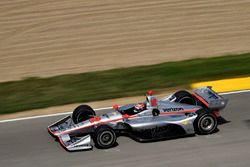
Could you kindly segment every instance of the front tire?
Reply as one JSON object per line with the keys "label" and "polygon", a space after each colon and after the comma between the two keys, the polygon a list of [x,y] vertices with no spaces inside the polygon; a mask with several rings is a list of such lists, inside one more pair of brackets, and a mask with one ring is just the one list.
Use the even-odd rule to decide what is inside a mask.
{"label": "front tire", "polygon": [[205,113],[199,114],[194,123],[194,128],[196,133],[198,134],[205,135],[213,133],[217,128],[218,122],[217,124],[217,119],[215,117],[212,113],[207,113],[203,112]]}
{"label": "front tire", "polygon": [[72,115],[72,119],[75,124],[77,124],[84,121],[89,119],[90,118],[94,117],[96,114],[95,112],[90,106],[86,105],[81,105],[79,106],[74,110]]}
{"label": "front tire", "polygon": [[116,134],[113,129],[108,126],[101,126],[97,128],[94,134],[94,135],[93,139],[96,147],[101,149],[105,149],[113,147],[116,142],[117,138]]}

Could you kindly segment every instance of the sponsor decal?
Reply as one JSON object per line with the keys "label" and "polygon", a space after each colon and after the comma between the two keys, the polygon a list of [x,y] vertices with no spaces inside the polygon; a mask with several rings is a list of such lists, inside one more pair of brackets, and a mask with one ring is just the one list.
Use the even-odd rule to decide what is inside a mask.
{"label": "sponsor decal", "polygon": [[181,111],[185,109],[181,107],[171,108],[173,107],[169,108],[164,108],[163,111],[166,112],[179,111]]}
{"label": "sponsor decal", "polygon": [[187,125],[192,123],[193,122],[187,120],[182,122],[183,125]]}
{"label": "sponsor decal", "polygon": [[164,135],[165,133],[169,131],[169,130],[168,126],[159,126],[161,127],[156,126],[158,127],[148,129],[144,129],[140,131],[144,134],[151,134],[152,137],[160,137]]}

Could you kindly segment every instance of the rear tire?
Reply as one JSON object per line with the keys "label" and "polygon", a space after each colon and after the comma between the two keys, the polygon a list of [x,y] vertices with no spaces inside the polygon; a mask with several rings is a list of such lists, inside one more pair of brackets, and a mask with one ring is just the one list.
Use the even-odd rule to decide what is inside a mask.
{"label": "rear tire", "polygon": [[184,90],[182,90],[177,92],[172,96],[175,96],[176,97],[175,102],[186,104],[193,105],[197,105],[197,102],[195,98],[188,92]]}
{"label": "rear tire", "polygon": [[108,126],[103,125],[99,127],[98,127],[95,132],[94,135],[93,139],[96,147],[101,149],[105,149],[113,147],[115,145],[117,138],[115,131],[110,127]]}
{"label": "rear tire", "polygon": [[205,110],[201,110],[197,113],[198,115],[198,116],[194,122],[194,128],[196,133],[198,134],[205,135],[213,133],[217,128],[218,123],[216,118],[212,113],[207,111],[207,113]]}
{"label": "rear tire", "polygon": [[72,115],[72,119],[75,124],[77,124],[84,121],[88,120],[90,118],[94,117],[96,115],[95,112],[90,106],[86,105],[81,105],[79,106],[74,110]]}

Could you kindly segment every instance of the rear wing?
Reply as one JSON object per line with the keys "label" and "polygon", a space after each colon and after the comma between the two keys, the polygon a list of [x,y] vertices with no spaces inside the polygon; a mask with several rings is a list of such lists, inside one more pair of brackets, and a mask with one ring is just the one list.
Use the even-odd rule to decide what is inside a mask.
{"label": "rear wing", "polygon": [[194,92],[193,96],[194,96],[207,107],[213,110],[219,110],[223,109],[227,105],[228,99],[225,99],[214,91],[213,91],[211,86],[206,86],[208,87],[203,87],[195,89],[194,88]]}

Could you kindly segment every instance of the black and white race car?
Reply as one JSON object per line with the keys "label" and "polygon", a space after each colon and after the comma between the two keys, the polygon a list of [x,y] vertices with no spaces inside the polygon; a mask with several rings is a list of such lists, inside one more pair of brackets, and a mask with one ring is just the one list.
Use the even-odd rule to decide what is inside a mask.
{"label": "black and white race car", "polygon": [[48,130],[51,135],[59,139],[62,146],[69,151],[93,149],[92,148],[93,143],[97,148],[112,148],[116,143],[117,137],[124,134],[133,138],[140,142],[147,141],[180,137],[197,134],[212,134],[217,128],[217,119],[219,116],[219,111],[225,107],[228,101],[212,90],[211,87],[203,87],[194,90],[192,94],[186,91],[179,91],[171,95],[160,100],[157,100],[151,90],[147,93],[145,102],[137,104],[131,104],[122,106],[114,105],[114,111],[97,117],[95,111],[90,106],[84,105],[80,105],[74,110],[72,114],[48,126]]}

